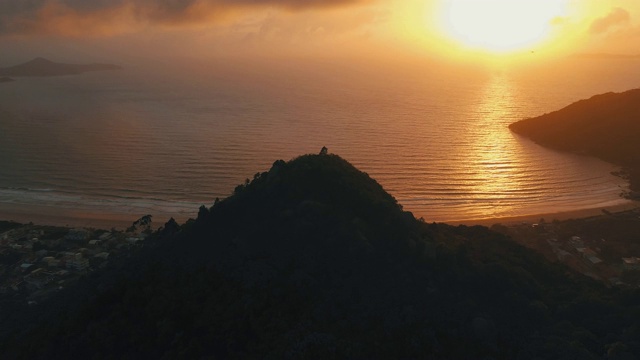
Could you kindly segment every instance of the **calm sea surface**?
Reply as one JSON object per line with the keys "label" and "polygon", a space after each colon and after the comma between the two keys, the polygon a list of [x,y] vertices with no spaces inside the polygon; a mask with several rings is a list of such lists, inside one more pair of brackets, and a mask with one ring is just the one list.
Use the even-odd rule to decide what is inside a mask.
{"label": "calm sea surface", "polygon": [[613,205],[621,202],[619,194],[627,185],[609,173],[616,168],[596,159],[550,151],[509,132],[508,123],[556,110],[582,98],[609,91],[623,91],[640,86],[640,63],[628,60],[570,60],[566,64],[519,71],[480,71],[432,68],[384,70],[322,64],[303,66],[274,65],[255,68],[250,65],[192,64],[182,73],[163,71],[164,67],[129,66],[123,71],[50,78],[22,78],[15,82],[0,84],[0,211],[25,213],[99,217],[115,215],[133,219],[151,213],[160,222],[172,216],[182,220],[195,215],[200,204],[211,205],[216,197],[228,197],[235,186],[259,171],[267,171],[275,160],[292,158],[303,153],[317,153],[324,145],[376,179],[409,210],[429,221],[447,221],[521,215]]}

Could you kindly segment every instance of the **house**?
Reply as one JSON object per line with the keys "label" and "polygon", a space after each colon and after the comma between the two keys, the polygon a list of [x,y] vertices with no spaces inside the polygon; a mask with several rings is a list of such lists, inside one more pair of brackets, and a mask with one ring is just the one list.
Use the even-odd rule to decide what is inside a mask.
{"label": "house", "polygon": [[599,258],[596,256],[589,256],[585,259],[587,259],[591,265],[596,265],[604,262]]}
{"label": "house", "polygon": [[68,269],[72,269],[78,271],[85,271],[89,266],[89,264],[88,259],[84,258],[85,257],[81,253],[77,253],[72,256],[67,257],[66,262],[66,266]]}
{"label": "house", "polygon": [[52,274],[44,272],[43,269],[39,268],[23,278],[28,287],[33,290],[41,289],[42,288],[53,280]]}
{"label": "house", "polygon": [[51,256],[48,256],[43,258],[42,257],[41,261],[47,264],[47,267],[57,267],[60,265],[60,261]]}
{"label": "house", "polygon": [[640,258],[636,257],[632,257],[628,258],[622,258],[624,271],[625,270],[640,270]]}
{"label": "house", "polygon": [[593,250],[590,248],[578,248],[580,249],[575,249],[580,253],[581,253],[583,258],[588,259],[588,258],[597,256],[597,253]]}
{"label": "house", "polygon": [[24,263],[20,265],[21,270],[24,272],[25,272],[34,267],[34,265],[29,263]]}
{"label": "house", "polygon": [[608,280],[610,284],[616,286],[620,286],[625,285],[624,282],[621,281],[620,278],[616,277],[612,277],[608,279]]}
{"label": "house", "polygon": [[582,248],[576,248],[576,251],[581,254],[583,258],[587,261],[589,265],[595,265],[599,264],[603,262],[600,258],[597,257],[597,253],[593,250],[594,249],[581,247]]}
{"label": "house", "polygon": [[557,249],[555,252],[556,255],[559,261],[564,261],[568,258],[572,256],[572,254],[566,251],[561,249]]}
{"label": "house", "polygon": [[142,239],[138,237],[129,237],[125,240],[130,244],[136,244],[141,241],[142,241]]}
{"label": "house", "polygon": [[89,232],[87,230],[83,229],[71,229],[65,236],[65,240],[74,241],[82,241],[86,240],[89,236]]}
{"label": "house", "polygon": [[110,254],[109,252],[103,252],[99,253],[93,256],[96,258],[101,258],[105,260],[108,259],[108,258]]}
{"label": "house", "polygon": [[102,234],[98,237],[99,240],[104,241],[109,240],[112,236],[112,234],[108,232],[106,232]]}
{"label": "house", "polygon": [[583,248],[584,246],[584,241],[578,236],[572,236],[570,240],[571,245],[577,249],[579,248]]}

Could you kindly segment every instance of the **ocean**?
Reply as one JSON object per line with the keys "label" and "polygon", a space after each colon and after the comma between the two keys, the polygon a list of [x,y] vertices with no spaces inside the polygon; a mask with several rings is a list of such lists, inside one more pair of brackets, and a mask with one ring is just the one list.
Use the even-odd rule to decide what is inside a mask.
{"label": "ocean", "polygon": [[0,84],[0,213],[52,216],[134,219],[150,213],[159,225],[171,217],[181,220],[196,216],[199,205],[212,205],[215,199],[229,196],[235,187],[258,172],[267,171],[276,159],[288,160],[305,153],[317,153],[325,146],[374,178],[408,210],[428,221],[454,221],[535,214],[609,206],[625,202],[619,196],[628,184],[611,174],[616,167],[593,158],[549,150],[509,132],[508,123],[557,110],[573,102],[602,92],[631,90],[640,84],[640,67],[637,60],[570,59],[520,70],[471,68],[460,65],[365,66],[331,61],[259,64],[223,61],[125,65],[125,70],[46,78],[20,78],[15,82]]}

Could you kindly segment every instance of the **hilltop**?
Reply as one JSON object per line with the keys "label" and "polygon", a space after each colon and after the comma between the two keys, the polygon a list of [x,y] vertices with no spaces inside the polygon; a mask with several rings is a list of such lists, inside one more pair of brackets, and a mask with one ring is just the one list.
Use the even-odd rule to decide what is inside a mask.
{"label": "hilltop", "polygon": [[640,119],[640,88],[620,93],[608,93],[594,96],[588,99],[578,101],[560,110],[514,123],[509,126],[512,131],[527,137],[544,146],[564,151],[569,151],[594,156],[606,161],[628,168],[631,174],[631,185],[633,190],[640,191]]}
{"label": "hilltop", "polygon": [[123,69],[119,66],[110,64],[73,64],[57,63],[44,58],[39,57],[25,63],[9,67],[0,68],[0,76],[31,77],[62,76],[60,75],[74,75],[86,72],[99,71],[116,70]]}
{"label": "hilltop", "polygon": [[7,358],[47,358],[53,355],[66,358],[343,358],[525,359],[538,358],[622,359],[640,355],[640,293],[636,290],[611,290],[521,247],[504,236],[486,228],[427,224],[405,211],[376,181],[336,155],[323,151],[318,155],[304,155],[288,162],[277,160],[270,169],[237,186],[231,196],[199,209],[197,217],[181,225],[172,220],[147,239],[141,250],[101,271],[88,275],[79,285],[36,307],[0,308],[0,347]]}

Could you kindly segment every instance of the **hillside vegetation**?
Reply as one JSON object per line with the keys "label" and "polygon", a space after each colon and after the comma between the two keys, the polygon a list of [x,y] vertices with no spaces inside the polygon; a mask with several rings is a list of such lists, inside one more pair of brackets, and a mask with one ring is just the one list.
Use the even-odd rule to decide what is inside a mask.
{"label": "hillside vegetation", "polygon": [[46,304],[4,313],[1,345],[7,358],[107,358],[256,358],[367,359],[386,358],[482,359],[628,359],[640,356],[640,292],[629,289],[609,289],[542,258],[487,228],[422,223],[407,212],[374,180],[338,156],[324,153],[302,156],[288,162],[276,161],[268,172],[259,173],[236,188],[233,195],[199,211],[197,218],[181,225],[171,220],[151,237],[136,255],[101,272],[92,273],[76,288],[67,290]]}

